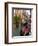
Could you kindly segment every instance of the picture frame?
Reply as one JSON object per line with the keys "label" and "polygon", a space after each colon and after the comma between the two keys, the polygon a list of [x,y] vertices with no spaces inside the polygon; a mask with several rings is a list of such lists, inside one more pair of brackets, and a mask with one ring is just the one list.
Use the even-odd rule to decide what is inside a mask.
{"label": "picture frame", "polygon": [[[5,2],[5,44],[17,44],[17,43],[32,43],[32,42],[37,42],[37,4],[34,3],[20,3],[20,2]],[[31,30],[31,31],[29,31],[29,33],[28,34],[26,34],[26,31],[24,33],[21,32],[21,33],[19,31],[21,31],[22,29],[24,29],[25,23],[24,23],[25,21],[23,21],[23,19],[25,20],[23,17],[25,17],[26,14],[28,17],[27,16],[28,20],[26,19],[28,22],[29,23],[28,19],[29,20],[29,17],[31,17],[31,26],[30,26],[31,28],[29,30]],[[15,20],[13,20],[14,16],[17,17],[18,15],[20,15],[21,19],[18,20],[17,18]],[[19,27],[19,31],[18,32],[13,32],[18,30],[18,27]],[[15,24],[13,23],[14,21],[16,22]],[[24,16],[21,16],[22,15],[22,12]],[[19,26],[18,26],[18,23],[19,23]],[[27,29],[27,32],[28,32],[28,29]],[[15,16],[16,14],[17,16]],[[27,13],[25,14],[25,13]],[[20,20],[22,20],[20,21]],[[22,23],[22,22],[24,22]],[[27,26],[27,24],[26,25]],[[29,35],[29,34],[31,34]],[[22,39],[24,39],[22,40]],[[14,15],[14,16],[13,15]],[[20,23],[21,23],[21,24]],[[24,23],[24,24],[23,24]],[[21,25],[21,26],[20,26]],[[23,25],[23,26],[22,25]],[[20,29],[21,28],[21,29]],[[26,29],[25,29],[26,30]],[[27,40],[28,39],[28,40]]]}

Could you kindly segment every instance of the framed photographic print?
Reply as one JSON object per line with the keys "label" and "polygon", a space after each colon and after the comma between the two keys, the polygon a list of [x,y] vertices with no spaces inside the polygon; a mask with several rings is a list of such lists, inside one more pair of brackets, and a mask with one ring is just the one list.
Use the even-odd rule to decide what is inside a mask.
{"label": "framed photographic print", "polygon": [[30,42],[36,42],[37,40],[37,4],[28,3],[24,3],[14,2],[5,2],[5,42],[6,44],[10,44],[23,43],[30,43],[28,42],[32,43]]}

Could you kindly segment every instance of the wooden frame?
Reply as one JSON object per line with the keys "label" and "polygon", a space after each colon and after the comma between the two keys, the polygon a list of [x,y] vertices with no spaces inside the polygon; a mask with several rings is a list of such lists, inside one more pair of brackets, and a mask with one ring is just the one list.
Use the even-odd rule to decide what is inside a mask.
{"label": "wooden frame", "polygon": [[[30,3],[26,3],[14,2],[5,2],[5,44],[13,44],[24,43],[28,43],[37,42],[37,4],[33,3],[34,4]],[[11,3],[16,4],[22,4],[26,5],[24,4],[28,5],[26,4],[31,5],[36,5],[36,41],[30,41],[24,42],[26,41],[22,42],[18,42],[10,43],[7,41],[9,40],[8,35],[8,4],[13,4]]]}

